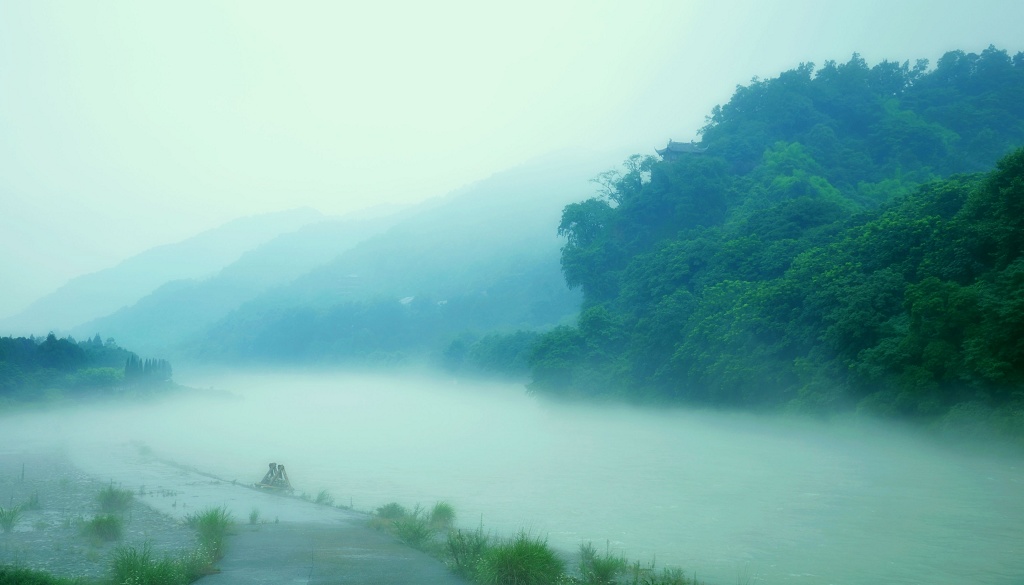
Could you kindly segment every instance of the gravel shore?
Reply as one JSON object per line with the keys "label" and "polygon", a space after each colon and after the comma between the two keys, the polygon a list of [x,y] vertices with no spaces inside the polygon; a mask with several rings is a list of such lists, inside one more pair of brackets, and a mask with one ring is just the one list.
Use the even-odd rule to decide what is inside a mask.
{"label": "gravel shore", "polygon": [[[93,459],[71,458],[58,452],[0,450],[0,506],[22,508],[12,532],[0,534],[0,564],[43,570],[62,577],[83,577],[100,580],[109,575],[113,555],[118,547],[150,545],[156,557],[190,551],[196,544],[195,532],[183,523],[187,515],[215,507],[225,509],[236,521],[228,539],[226,556],[216,564],[220,572],[200,579],[200,584],[241,585],[299,582],[320,585],[330,583],[408,585],[433,584],[465,585],[437,560],[401,544],[391,536],[367,526],[367,514],[306,501],[299,498],[271,494],[153,457],[131,445],[109,448]],[[134,493],[129,509],[123,513],[124,535],[113,543],[85,534],[84,525],[100,512],[97,495],[110,485]],[[95,479],[101,469],[105,480]],[[257,511],[260,518],[247,522]]]}
{"label": "gravel shore", "polygon": [[97,499],[98,493],[112,483],[92,478],[75,467],[59,452],[41,453],[0,450],[0,508],[20,507],[18,518],[10,533],[0,532],[0,565],[13,565],[47,571],[58,576],[98,578],[108,575],[113,552],[120,546],[142,546],[148,542],[157,555],[171,554],[190,549],[196,542],[194,531],[170,516],[161,513],[140,501],[146,498],[170,496],[146,492],[141,486],[113,485],[133,492],[136,496],[128,509],[122,514],[124,530],[121,540],[107,542],[84,531],[85,524],[100,512]]}

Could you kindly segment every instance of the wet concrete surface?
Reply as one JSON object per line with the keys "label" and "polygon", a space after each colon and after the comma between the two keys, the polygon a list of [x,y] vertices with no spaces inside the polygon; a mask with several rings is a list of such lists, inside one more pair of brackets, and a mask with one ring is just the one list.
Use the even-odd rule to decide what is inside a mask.
{"label": "wet concrete surface", "polygon": [[468,583],[454,575],[438,560],[398,542],[391,536],[357,522],[347,521],[330,524],[288,522],[237,526],[227,541],[225,556],[217,565],[221,572],[198,580],[199,585],[286,584],[396,584],[446,584],[459,585]]}
{"label": "wet concrete surface", "polygon": [[[192,514],[213,508],[224,508],[236,521],[226,541],[224,558],[215,564],[221,572],[200,578],[199,585],[298,584],[464,584],[469,583],[453,575],[441,561],[401,543],[394,537],[369,526],[370,514],[312,502],[302,498],[253,488],[251,484],[225,478],[152,456],[130,446],[78,454],[75,461],[86,470],[126,486],[145,485],[146,495],[136,499],[172,519],[183,520]],[[245,521],[252,513],[258,513],[259,520],[253,524]]]}

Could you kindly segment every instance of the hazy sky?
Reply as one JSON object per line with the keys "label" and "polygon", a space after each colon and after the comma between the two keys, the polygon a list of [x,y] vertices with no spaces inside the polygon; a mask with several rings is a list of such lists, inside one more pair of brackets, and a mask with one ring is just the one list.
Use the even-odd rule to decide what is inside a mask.
{"label": "hazy sky", "polygon": [[179,240],[238,216],[305,206],[337,214],[383,203],[406,203],[441,194],[555,149],[590,149],[622,156],[662,146],[668,139],[691,140],[713,106],[727,101],[735,88],[756,76],[771,77],[804,61],[847,60],[856,50],[868,61],[935,59],[952,48],[979,52],[991,43],[1012,53],[1023,49],[1024,1],[701,1],[335,2],[61,2],[0,0],[0,317],[77,275],[104,268],[154,245]]}

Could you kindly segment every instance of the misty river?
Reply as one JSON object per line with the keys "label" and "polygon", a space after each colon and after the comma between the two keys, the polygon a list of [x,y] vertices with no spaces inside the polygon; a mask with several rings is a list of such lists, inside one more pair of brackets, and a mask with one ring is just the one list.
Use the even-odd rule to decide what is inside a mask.
{"label": "misty river", "polygon": [[528,396],[521,386],[424,377],[341,374],[221,374],[182,379],[182,383],[223,392],[125,407],[38,413],[2,422],[0,441],[29,441],[40,434],[63,441],[83,468],[103,479],[112,445],[146,445],[156,454],[241,483],[258,482],[270,461],[286,464],[295,489],[314,495],[326,488],[338,503],[369,511],[393,500],[409,508],[444,500],[456,507],[459,525],[509,536],[522,528],[570,554],[584,541],[641,562],[680,567],[711,584],[1021,583],[1024,571],[1024,461],[948,450],[908,431],[862,422],[846,424],[692,411],[553,405]]}

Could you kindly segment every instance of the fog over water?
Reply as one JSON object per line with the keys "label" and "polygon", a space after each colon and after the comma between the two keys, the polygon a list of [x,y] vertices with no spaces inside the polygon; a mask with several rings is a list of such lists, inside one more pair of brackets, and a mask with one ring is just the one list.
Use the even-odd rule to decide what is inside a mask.
{"label": "fog over water", "polygon": [[444,500],[455,506],[461,526],[509,534],[523,528],[570,553],[584,540],[635,560],[682,567],[710,583],[874,584],[879,583],[1021,583],[1024,577],[1024,466],[1020,459],[955,452],[908,432],[862,422],[844,424],[690,411],[553,405],[527,396],[521,386],[423,377],[283,374],[183,377],[184,384],[226,391],[129,407],[87,408],[26,415],[0,420],[0,442],[10,447],[54,440],[66,446],[79,465],[102,479],[130,477],[130,465],[117,457],[131,441],[148,445],[156,454],[240,482],[257,482],[271,460],[286,464],[297,491],[314,494],[326,488],[340,503],[368,511],[393,500],[408,507]]}

